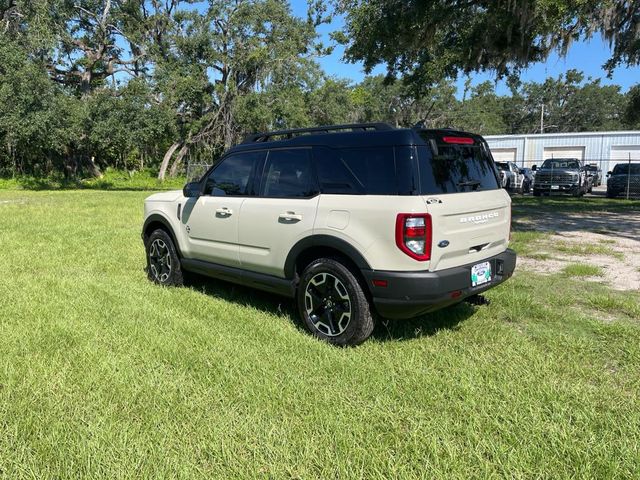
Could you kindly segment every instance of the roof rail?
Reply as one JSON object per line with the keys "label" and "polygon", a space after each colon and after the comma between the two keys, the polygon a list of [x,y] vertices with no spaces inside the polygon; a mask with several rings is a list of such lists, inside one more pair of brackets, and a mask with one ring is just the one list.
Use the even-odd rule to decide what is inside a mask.
{"label": "roof rail", "polygon": [[241,144],[260,142],[268,142],[273,137],[285,137],[289,139],[302,134],[311,133],[332,133],[336,131],[372,131],[380,131],[393,130],[393,127],[385,123],[359,123],[355,124],[331,125],[308,128],[303,128],[266,132],[248,135]]}

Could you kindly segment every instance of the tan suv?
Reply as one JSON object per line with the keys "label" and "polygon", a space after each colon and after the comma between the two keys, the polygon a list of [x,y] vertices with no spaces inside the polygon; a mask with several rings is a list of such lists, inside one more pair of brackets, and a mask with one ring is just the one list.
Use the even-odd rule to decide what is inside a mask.
{"label": "tan suv", "polygon": [[150,279],[164,285],[182,285],[184,272],[195,272],[295,298],[305,326],[315,335],[336,345],[359,344],[372,334],[375,316],[400,319],[417,316],[455,303],[493,287],[511,276],[516,262],[515,253],[508,248],[511,212],[511,197],[499,186],[498,174],[485,141],[480,136],[449,130],[395,129],[385,124],[361,124],[270,132],[249,136],[243,143],[229,150],[199,181],[187,184],[183,190],[154,194],[145,200],[143,235]]}

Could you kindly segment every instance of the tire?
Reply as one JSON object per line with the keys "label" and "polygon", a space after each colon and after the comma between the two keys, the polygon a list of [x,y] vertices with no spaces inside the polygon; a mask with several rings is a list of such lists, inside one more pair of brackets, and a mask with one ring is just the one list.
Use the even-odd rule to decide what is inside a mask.
{"label": "tire", "polygon": [[[297,300],[299,313],[307,330],[315,336],[334,345],[342,346],[357,345],[365,341],[371,334],[374,328],[374,319],[372,309],[361,284],[352,271],[337,259],[329,258],[320,258],[313,261],[307,266],[302,274],[297,291]],[[340,320],[336,318],[336,314],[341,314]]]}
{"label": "tire", "polygon": [[145,245],[147,262],[147,275],[150,280],[160,285],[173,286],[182,286],[184,283],[184,276],[177,251],[173,241],[169,234],[165,230],[157,229],[151,233]]}
{"label": "tire", "polygon": [[616,197],[617,195],[617,193],[612,191],[607,190],[606,195],[607,198],[611,198],[611,199]]}
{"label": "tire", "polygon": [[541,192],[538,190],[534,189],[533,192],[533,196],[538,197],[542,196],[541,195]]}

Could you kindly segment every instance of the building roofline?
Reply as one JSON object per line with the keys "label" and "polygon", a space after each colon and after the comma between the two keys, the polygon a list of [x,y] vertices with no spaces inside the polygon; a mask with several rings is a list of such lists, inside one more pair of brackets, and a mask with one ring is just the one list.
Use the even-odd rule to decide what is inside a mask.
{"label": "building roofline", "polygon": [[533,134],[514,134],[492,135],[486,135],[483,137],[487,140],[512,139],[539,138],[575,137],[578,136],[582,137],[593,136],[631,135],[640,135],[640,130],[632,130],[630,131],[610,131],[588,132],[576,132]]}

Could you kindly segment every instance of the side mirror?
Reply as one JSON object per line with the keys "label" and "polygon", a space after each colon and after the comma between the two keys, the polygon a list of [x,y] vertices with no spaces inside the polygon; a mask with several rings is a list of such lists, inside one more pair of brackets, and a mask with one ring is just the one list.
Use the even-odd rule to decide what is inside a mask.
{"label": "side mirror", "polygon": [[531,170],[535,172],[537,169],[537,165],[533,165],[531,168]]}
{"label": "side mirror", "polygon": [[183,195],[188,198],[196,198],[200,196],[201,194],[201,187],[200,182],[189,182],[184,186],[183,191]]}

